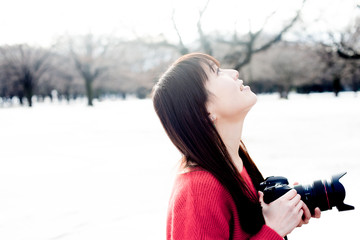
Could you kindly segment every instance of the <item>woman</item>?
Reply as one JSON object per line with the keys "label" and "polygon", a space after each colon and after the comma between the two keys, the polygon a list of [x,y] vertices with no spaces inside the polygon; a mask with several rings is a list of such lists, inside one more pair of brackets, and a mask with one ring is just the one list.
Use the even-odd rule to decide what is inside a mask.
{"label": "woman", "polygon": [[[257,101],[257,97],[248,86],[244,86],[236,70],[221,69],[217,60],[210,56],[198,53],[192,53],[184,56],[177,60],[160,79],[154,88],[153,95],[154,107],[166,132],[173,143],[183,155],[180,170],[175,182],[169,205],[167,221],[167,239],[281,239],[289,233],[296,227],[308,222],[311,216],[309,210],[294,189],[288,192],[280,198],[269,204],[263,203],[263,194],[256,191],[256,187],[264,180],[260,172],[250,157],[242,141],[241,136],[244,120],[248,112]],[[316,217],[320,217],[320,210],[316,209]]]}

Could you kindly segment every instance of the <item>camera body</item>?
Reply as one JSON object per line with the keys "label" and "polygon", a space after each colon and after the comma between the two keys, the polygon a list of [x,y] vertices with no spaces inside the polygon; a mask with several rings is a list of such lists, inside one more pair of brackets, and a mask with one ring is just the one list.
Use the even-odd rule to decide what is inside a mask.
{"label": "camera body", "polygon": [[[293,187],[301,197],[302,201],[307,205],[311,213],[314,214],[315,207],[319,207],[321,211],[332,209],[333,206],[336,206],[339,211],[353,210],[355,206],[348,205],[343,202],[345,198],[345,189],[343,185],[338,180],[347,173],[343,173],[332,176],[331,181],[319,180],[315,181],[310,185],[297,185]],[[285,177],[277,176],[267,177],[264,182],[260,183],[259,190],[264,193],[264,202],[268,204],[280,197],[293,188],[290,187],[288,181]]]}

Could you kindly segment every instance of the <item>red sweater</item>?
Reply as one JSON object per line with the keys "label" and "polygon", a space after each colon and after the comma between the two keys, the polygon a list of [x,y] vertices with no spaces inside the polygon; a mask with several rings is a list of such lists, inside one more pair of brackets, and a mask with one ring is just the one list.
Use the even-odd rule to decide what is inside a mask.
{"label": "red sweater", "polygon": [[[181,174],[177,176],[169,204],[167,220],[167,240],[177,240],[182,239],[186,240],[197,239],[207,239],[211,240],[230,239],[238,240],[243,239],[250,239],[254,240],[267,239],[282,240],[284,239],[268,226],[264,225],[256,235],[252,236],[242,230],[239,220],[236,206],[230,194],[213,175],[208,172],[198,168],[197,170]],[[245,169],[245,167],[241,174],[251,187],[254,192],[255,190]]]}

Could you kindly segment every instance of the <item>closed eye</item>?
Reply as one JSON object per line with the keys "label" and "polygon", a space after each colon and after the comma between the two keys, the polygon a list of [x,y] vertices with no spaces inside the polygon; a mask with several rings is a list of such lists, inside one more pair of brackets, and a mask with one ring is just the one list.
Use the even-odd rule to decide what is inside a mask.
{"label": "closed eye", "polygon": [[217,68],[216,74],[219,75],[220,69],[221,68]]}

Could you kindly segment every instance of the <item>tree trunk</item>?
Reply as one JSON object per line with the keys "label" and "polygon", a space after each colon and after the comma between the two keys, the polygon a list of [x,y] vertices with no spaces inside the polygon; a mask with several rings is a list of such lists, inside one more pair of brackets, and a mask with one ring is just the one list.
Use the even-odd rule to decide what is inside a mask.
{"label": "tree trunk", "polygon": [[32,99],[34,87],[34,81],[33,76],[30,71],[31,70],[26,69],[26,70],[23,77],[23,87],[25,96],[28,101],[29,108],[30,107],[32,107]]}
{"label": "tree trunk", "polygon": [[86,92],[88,100],[88,106],[93,106],[93,94],[92,83],[92,79],[85,79],[86,88]]}
{"label": "tree trunk", "polygon": [[288,91],[283,90],[285,91],[280,92],[280,98],[283,99],[288,99]]}
{"label": "tree trunk", "polygon": [[280,85],[278,88],[278,91],[281,99],[288,99],[289,89],[290,88],[284,85]]}
{"label": "tree trunk", "polygon": [[31,89],[28,89],[26,92],[25,96],[28,102],[28,106],[31,107],[32,107],[32,93]]}
{"label": "tree trunk", "polygon": [[66,89],[65,94],[64,92],[67,103],[70,103],[70,90],[68,89]]}
{"label": "tree trunk", "polygon": [[340,77],[339,76],[335,76],[333,80],[333,90],[336,97],[338,97],[338,95],[341,89]]}
{"label": "tree trunk", "polygon": [[19,91],[17,95],[17,96],[19,99],[20,105],[23,106],[24,102],[23,104],[23,99],[24,95],[22,91]]}
{"label": "tree trunk", "polygon": [[31,81],[26,81],[24,85],[24,88],[25,96],[28,102],[28,106],[31,107],[32,107],[32,101],[33,91],[33,87]]}

